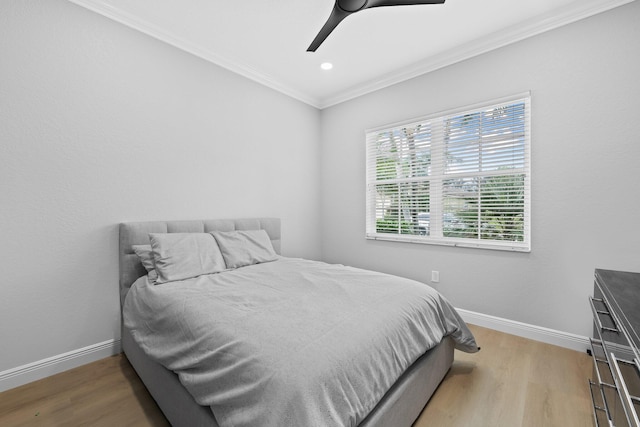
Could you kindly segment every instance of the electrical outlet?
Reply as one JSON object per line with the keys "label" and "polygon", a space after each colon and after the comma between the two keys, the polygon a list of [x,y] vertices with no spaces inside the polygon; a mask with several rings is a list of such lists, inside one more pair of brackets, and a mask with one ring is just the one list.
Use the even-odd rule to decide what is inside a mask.
{"label": "electrical outlet", "polygon": [[431,282],[436,283],[437,283],[440,281],[439,278],[439,271],[432,271],[431,274]]}

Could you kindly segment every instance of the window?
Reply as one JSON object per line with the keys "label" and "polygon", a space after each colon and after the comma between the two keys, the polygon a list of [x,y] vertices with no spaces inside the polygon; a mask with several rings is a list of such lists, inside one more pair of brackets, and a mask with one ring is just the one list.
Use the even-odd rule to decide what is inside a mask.
{"label": "window", "polygon": [[517,96],[430,116],[410,122],[371,130],[366,132],[367,164],[367,238],[507,250],[530,251],[530,94]]}

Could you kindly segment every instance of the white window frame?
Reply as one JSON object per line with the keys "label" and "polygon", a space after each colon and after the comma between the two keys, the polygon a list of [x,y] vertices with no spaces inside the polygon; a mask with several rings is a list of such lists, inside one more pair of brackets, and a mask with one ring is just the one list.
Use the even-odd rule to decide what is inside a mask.
{"label": "white window frame", "polygon": [[[368,239],[488,249],[527,252],[531,252],[531,92],[527,92],[472,105],[436,113],[423,117],[370,129],[365,131],[366,149],[366,237]],[[390,232],[378,232],[377,227],[380,211],[377,207],[377,185],[390,182],[398,183],[411,182],[412,178],[383,181],[376,178],[377,165],[375,144],[382,133],[409,128],[415,129],[418,124],[430,126],[435,123],[442,123],[445,119],[515,104],[524,103],[524,156],[521,167],[510,170],[509,176],[523,176],[524,180],[523,204],[524,208],[522,219],[522,241],[483,239],[480,231],[477,238],[448,237],[443,235],[443,209],[444,203],[442,180],[452,178],[446,172],[446,161],[444,161],[445,139],[442,125],[434,126],[430,136],[431,172],[426,180],[429,181],[429,211],[431,232],[427,235],[406,234]],[[468,176],[499,176],[500,172],[471,172]]]}

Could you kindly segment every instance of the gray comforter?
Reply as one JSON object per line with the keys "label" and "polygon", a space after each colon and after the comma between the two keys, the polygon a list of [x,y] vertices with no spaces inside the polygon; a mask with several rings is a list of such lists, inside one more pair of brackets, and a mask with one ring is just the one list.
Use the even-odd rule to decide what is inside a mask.
{"label": "gray comforter", "polygon": [[150,357],[178,374],[180,380],[199,404],[211,407],[220,426],[279,426],[356,426],[363,420],[402,373],[422,354],[439,343],[444,336],[452,335],[458,349],[469,352],[477,351],[475,340],[453,307],[438,293],[427,285],[394,276],[342,266],[291,258],[281,258],[277,261],[155,286],[143,277],[133,285],[124,304],[124,322],[134,339]]}

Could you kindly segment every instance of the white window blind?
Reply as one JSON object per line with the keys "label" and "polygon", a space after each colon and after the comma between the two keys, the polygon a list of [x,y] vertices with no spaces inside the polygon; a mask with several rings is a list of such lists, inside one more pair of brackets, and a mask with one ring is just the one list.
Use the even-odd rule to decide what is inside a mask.
{"label": "white window blind", "polygon": [[437,114],[408,122],[370,130],[366,134],[367,204],[366,238],[498,249],[530,251],[530,97],[529,93]]}

